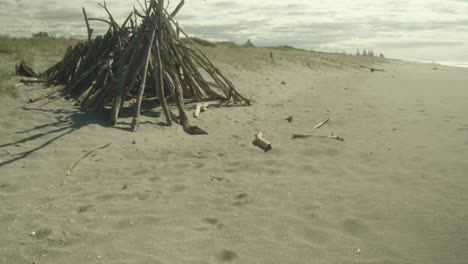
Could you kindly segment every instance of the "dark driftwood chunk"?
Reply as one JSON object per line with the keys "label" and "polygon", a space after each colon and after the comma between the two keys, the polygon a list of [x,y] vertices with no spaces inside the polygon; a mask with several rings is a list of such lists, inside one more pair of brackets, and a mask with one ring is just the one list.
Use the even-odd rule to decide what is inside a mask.
{"label": "dark driftwood chunk", "polygon": [[16,75],[27,77],[38,77],[38,74],[30,67],[26,65],[24,61],[22,61],[17,65],[16,66]]}

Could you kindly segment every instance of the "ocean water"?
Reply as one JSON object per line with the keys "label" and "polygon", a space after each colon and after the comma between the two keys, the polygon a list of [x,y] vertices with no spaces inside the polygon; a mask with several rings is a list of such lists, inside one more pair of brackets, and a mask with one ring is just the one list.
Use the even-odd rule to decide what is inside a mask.
{"label": "ocean water", "polygon": [[[468,61],[436,61],[436,64],[439,64],[448,66],[452,66],[459,67],[468,68]],[[433,63],[430,61],[423,61],[423,63]]]}

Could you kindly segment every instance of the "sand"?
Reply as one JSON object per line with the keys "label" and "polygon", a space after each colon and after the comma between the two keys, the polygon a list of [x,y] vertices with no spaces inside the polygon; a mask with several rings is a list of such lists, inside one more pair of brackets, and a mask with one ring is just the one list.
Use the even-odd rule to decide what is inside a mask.
{"label": "sand", "polygon": [[[26,104],[27,99],[46,91],[39,85],[19,88],[20,98],[2,97],[0,103],[0,263],[123,263],[282,263],[467,263],[468,251],[468,69],[440,66],[435,71],[431,65],[393,61],[382,66],[387,72],[370,72],[364,69],[330,69],[312,70],[292,64],[261,69],[255,72],[237,69],[225,65],[221,68],[239,89],[255,100],[252,107],[211,107],[193,122],[207,131],[209,136],[188,136],[179,126],[165,127],[159,124],[164,121],[158,109],[147,109],[138,133],[129,132],[130,118],[123,118],[116,128],[105,127],[98,117],[81,113],[66,99]],[[250,144],[260,129],[274,148],[266,153]],[[344,137],[344,142],[313,137],[291,140],[292,134],[332,135]],[[85,158],[67,175],[67,171],[86,153],[109,143],[108,147],[94,152]],[[313,132],[313,126],[328,118],[330,122]],[[4,56],[5,66],[14,63]],[[291,124],[284,119],[293,116]]]}

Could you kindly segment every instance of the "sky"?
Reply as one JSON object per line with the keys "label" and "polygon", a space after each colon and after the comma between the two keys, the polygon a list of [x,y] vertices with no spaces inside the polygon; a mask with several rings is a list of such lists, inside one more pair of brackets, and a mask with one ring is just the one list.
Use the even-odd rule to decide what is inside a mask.
{"label": "sky", "polygon": [[[176,18],[184,30],[191,35],[215,41],[233,41],[240,44],[245,43],[248,38],[257,46],[270,46],[287,45],[307,49],[322,51],[355,53],[357,49],[373,49],[375,54],[382,53],[387,57],[418,61],[468,61],[468,0],[319,0],[263,0],[259,1],[233,0],[185,0],[185,5]],[[30,36],[33,32],[44,31],[60,36],[86,37],[86,28],[82,15],[81,6],[85,7],[90,17],[106,18],[106,13],[97,4],[99,0],[0,0],[0,33],[18,36]],[[108,0],[107,5],[117,21],[123,21],[138,3],[134,0]],[[91,25],[98,32],[105,32],[107,25],[97,22]],[[173,0],[167,9],[172,10],[179,0]]]}

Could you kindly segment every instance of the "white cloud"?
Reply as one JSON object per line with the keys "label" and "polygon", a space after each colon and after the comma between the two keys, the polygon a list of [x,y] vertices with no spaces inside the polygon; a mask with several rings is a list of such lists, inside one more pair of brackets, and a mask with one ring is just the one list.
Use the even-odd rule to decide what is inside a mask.
{"label": "white cloud", "polygon": [[[290,45],[305,48],[331,51],[346,50],[353,53],[357,48],[372,48],[389,56],[425,60],[468,60],[468,1],[454,0],[333,0],[326,1],[318,0],[294,0],[284,1],[270,0],[256,1],[234,0],[187,0],[178,17],[182,26],[191,34],[215,40],[227,40],[243,42],[251,38],[257,45]],[[86,32],[81,15],[81,6],[85,6],[91,16],[106,17],[105,13],[97,5],[96,0],[81,0],[69,1],[53,0],[2,0],[0,4],[0,24],[5,25],[0,32],[18,35],[29,35],[34,31],[44,30],[60,34],[83,36]],[[118,20],[122,20],[138,4],[133,0],[107,0],[108,6]],[[173,8],[178,0],[172,0]]]}

